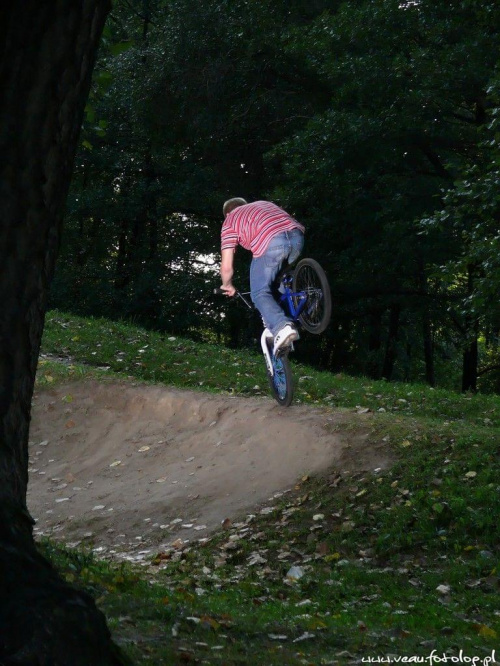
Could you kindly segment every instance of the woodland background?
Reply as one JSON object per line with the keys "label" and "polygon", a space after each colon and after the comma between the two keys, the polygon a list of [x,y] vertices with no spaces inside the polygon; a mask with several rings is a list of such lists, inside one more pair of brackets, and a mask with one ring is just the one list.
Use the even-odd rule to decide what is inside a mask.
{"label": "woodland background", "polygon": [[[299,0],[207,0],[194,6],[190,0],[120,0],[110,14],[101,45],[68,203],[61,255],[51,293],[51,307],[80,314],[130,320],[149,328],[237,346],[254,346],[260,321],[236,305],[211,298],[212,287],[218,285],[218,253],[223,201],[232,196],[272,199],[306,226],[305,256],[316,257],[329,275],[334,305],[332,323],[319,342],[303,336],[297,358],[325,370],[476,391],[500,391],[499,222],[500,206],[499,55],[500,7],[496,1],[435,2]],[[249,254],[238,250],[236,286],[246,290]]]}

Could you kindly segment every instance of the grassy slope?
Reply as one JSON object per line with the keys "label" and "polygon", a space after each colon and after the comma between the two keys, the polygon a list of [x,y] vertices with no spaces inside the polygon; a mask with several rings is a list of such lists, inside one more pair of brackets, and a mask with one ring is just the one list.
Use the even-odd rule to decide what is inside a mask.
{"label": "grassy slope", "polygon": [[[134,571],[96,562],[89,553],[63,551],[47,542],[44,546],[70,579],[94,591],[118,639],[140,663],[273,664],[346,663],[389,654],[425,657],[433,651],[487,657],[500,641],[499,577],[500,455],[500,398],[492,396],[465,396],[423,386],[391,384],[322,373],[296,365],[297,398],[303,403],[351,409],[354,428],[358,411],[370,409],[363,423],[372,427],[371,442],[385,441],[398,455],[399,463],[388,473],[343,476],[333,471],[328,479],[304,479],[261,513],[229,526],[206,543],[174,555],[159,553],[149,570]],[[91,375],[104,379],[123,376],[201,390],[235,392],[243,395],[267,392],[261,356],[164,336],[122,324],[49,313],[42,352],[66,357],[66,364],[43,358],[37,379],[40,387],[63,379]],[[293,565],[302,577],[294,581],[286,577]]]}

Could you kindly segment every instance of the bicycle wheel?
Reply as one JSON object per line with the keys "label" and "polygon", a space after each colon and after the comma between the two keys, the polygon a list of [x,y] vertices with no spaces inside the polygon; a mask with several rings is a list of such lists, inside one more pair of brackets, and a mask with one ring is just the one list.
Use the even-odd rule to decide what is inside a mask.
{"label": "bicycle wheel", "polygon": [[[299,320],[304,329],[315,334],[320,334],[325,330],[329,323],[331,315],[331,296],[329,284],[325,273],[317,261],[307,258],[299,262],[294,272],[293,285],[293,293],[299,293],[306,294],[307,298],[306,303],[299,317]],[[296,307],[300,301],[298,295],[295,299]]]}
{"label": "bicycle wheel", "polygon": [[287,352],[281,356],[276,357],[271,352],[274,374],[268,373],[268,378],[272,394],[275,399],[281,406],[287,407],[292,403],[294,391],[292,374]]}

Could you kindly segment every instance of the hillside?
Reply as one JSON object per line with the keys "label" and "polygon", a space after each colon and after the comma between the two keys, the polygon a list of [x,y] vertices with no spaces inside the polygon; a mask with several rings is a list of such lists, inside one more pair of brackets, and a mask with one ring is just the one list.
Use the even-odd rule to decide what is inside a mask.
{"label": "hillside", "polygon": [[[49,314],[35,400],[32,453],[39,472],[32,472],[31,500],[42,515],[37,529],[73,543],[81,541],[77,550],[66,551],[52,541],[43,545],[70,579],[94,591],[119,641],[141,663],[273,664],[352,663],[383,656],[427,657],[434,651],[459,658],[460,652],[487,662],[498,642],[499,627],[499,399],[330,375],[294,365],[300,402],[283,411],[263,391],[262,365],[259,356],[162,336],[122,324]],[[109,563],[120,534],[126,534],[121,552],[142,565],[129,569]]]}

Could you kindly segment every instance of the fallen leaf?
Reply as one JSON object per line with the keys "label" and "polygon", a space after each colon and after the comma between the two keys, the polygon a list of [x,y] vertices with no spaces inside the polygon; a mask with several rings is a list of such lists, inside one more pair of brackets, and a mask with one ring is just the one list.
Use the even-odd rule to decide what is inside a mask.
{"label": "fallen leaf", "polygon": [[322,542],[317,545],[316,551],[321,555],[325,556],[327,555],[329,551],[329,547],[327,543],[326,542]]}
{"label": "fallen leaf", "polygon": [[220,628],[220,623],[216,620],[209,616],[205,615],[200,618],[202,624],[207,626],[207,625],[216,631]]}
{"label": "fallen leaf", "polygon": [[315,637],[315,634],[310,632],[305,632],[300,636],[292,641],[294,643],[300,642]]}
{"label": "fallen leaf", "polygon": [[248,566],[253,566],[257,564],[263,564],[267,562],[267,560],[257,553],[252,553],[247,559]]}
{"label": "fallen leaf", "polygon": [[162,552],[157,553],[151,562],[154,565],[158,565],[163,561],[170,559],[170,554],[166,553],[162,551]]}
{"label": "fallen leaf", "polygon": [[478,632],[479,635],[486,638],[496,638],[497,636],[497,632],[493,629],[485,625],[477,625],[476,628]]}
{"label": "fallen leaf", "polygon": [[341,556],[340,553],[336,552],[335,553],[328,555],[325,556],[325,562],[329,562],[339,560]]}
{"label": "fallen leaf", "polygon": [[286,575],[287,579],[293,580],[297,580],[303,577],[304,575],[304,570],[302,567],[298,566],[292,566],[289,570]]}

